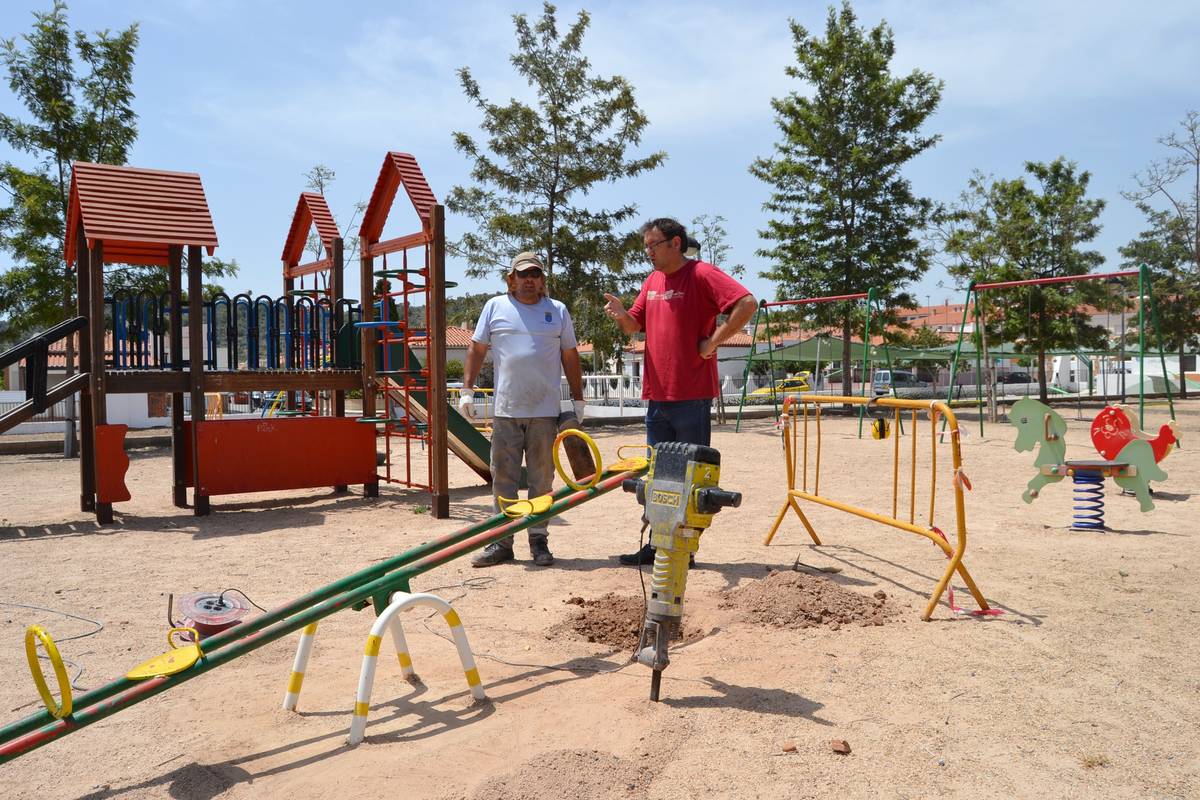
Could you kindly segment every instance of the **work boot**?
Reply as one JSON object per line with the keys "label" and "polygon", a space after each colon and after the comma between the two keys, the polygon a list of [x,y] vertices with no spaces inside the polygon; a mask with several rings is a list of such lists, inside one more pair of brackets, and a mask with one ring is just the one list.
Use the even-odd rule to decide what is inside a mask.
{"label": "work boot", "polygon": [[636,553],[621,555],[617,558],[621,564],[637,566],[654,564],[656,549],[651,544],[646,544]]}
{"label": "work boot", "polygon": [[[653,564],[655,560],[656,548],[649,544],[645,544],[638,552],[631,554],[627,554],[618,556],[619,562],[624,565],[631,565],[640,566]],[[689,567],[695,566],[694,554],[689,554]]]}
{"label": "work boot", "polygon": [[486,546],[482,552],[477,554],[470,560],[473,567],[482,567],[493,566],[508,561],[512,561],[514,557],[511,540],[493,542]]}
{"label": "work boot", "polygon": [[554,558],[548,547],[547,537],[531,537],[529,541],[530,551],[535,565],[540,566],[551,566],[554,562]]}

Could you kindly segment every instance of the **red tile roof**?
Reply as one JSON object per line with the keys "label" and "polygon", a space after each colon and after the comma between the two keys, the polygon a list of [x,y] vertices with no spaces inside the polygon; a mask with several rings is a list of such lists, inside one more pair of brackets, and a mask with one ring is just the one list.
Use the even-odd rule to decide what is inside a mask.
{"label": "red tile roof", "polygon": [[168,250],[171,245],[195,245],[206,247],[211,256],[218,242],[199,174],[142,169],[131,167],[75,162],[72,171],[64,255],[68,264],[75,263],[77,230],[81,224],[89,248],[102,241],[104,262],[168,266]]}
{"label": "red tile roof", "polygon": [[313,265],[315,269],[300,271],[296,270],[305,249],[309,230],[315,226],[323,246],[328,254],[332,247],[333,239],[338,238],[340,233],[323,195],[311,192],[302,192],[300,196],[285,243],[281,258],[284,263],[284,278],[290,278],[329,268],[328,257]]}
{"label": "red tile roof", "polygon": [[438,202],[413,155],[393,151],[387,154],[363,218],[359,233],[361,243],[365,247],[378,242],[381,236],[399,188],[402,184],[420,220],[423,232],[429,233],[431,208]]}

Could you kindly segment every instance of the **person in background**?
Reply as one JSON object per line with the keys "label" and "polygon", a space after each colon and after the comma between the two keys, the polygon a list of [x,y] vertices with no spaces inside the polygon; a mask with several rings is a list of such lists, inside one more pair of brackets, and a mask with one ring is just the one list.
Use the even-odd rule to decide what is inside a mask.
{"label": "person in background", "polygon": [[[646,426],[647,443],[653,446],[663,442],[677,441],[709,446],[711,434],[711,403],[718,391],[716,355],[719,344],[742,329],[756,311],[757,301],[742,284],[715,266],[697,259],[699,247],[678,220],[658,217],[640,228],[646,253],[653,267],[632,307],[627,311],[619,297],[606,293],[606,312],[627,335],[645,331],[646,341],[642,398],[647,399]],[[653,564],[655,549],[649,543],[635,553],[619,556],[621,563],[632,565]],[[716,322],[718,314],[729,315],[719,327]]]}
{"label": "person in background", "polygon": [[[474,417],[474,385],[489,349],[494,355],[495,392],[491,458],[492,486],[495,510],[500,511],[499,498],[517,499],[523,458],[526,466],[529,499],[551,493],[554,468],[552,451],[560,413],[560,376],[565,373],[578,422],[583,422],[584,408],[581,365],[572,321],[565,304],[547,297],[544,264],[536,254],[524,251],[514,258],[507,276],[508,293],[490,299],[484,306],[468,348],[459,405],[467,417]],[[474,567],[490,566],[514,559],[512,536],[491,544],[471,560]],[[528,530],[529,546],[534,563],[540,567],[553,564],[545,522]]]}

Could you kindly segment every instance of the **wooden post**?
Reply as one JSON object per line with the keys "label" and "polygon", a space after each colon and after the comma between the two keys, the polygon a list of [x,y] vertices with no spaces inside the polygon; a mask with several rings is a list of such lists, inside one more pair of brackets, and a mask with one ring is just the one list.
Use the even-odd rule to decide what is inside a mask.
{"label": "wooden post", "polygon": [[[174,372],[183,372],[182,274],[183,249],[181,245],[171,245],[169,249],[169,285],[170,307],[169,329],[170,337],[170,369]],[[184,431],[184,393],[174,391],[171,395],[173,503],[176,507],[187,508],[186,465],[184,458],[186,449]]]}
{"label": "wooden post", "polygon": [[[362,391],[362,417],[376,417],[375,366],[375,329],[368,327],[360,328]],[[362,252],[360,260],[360,322],[374,322],[374,305],[373,258],[368,254],[367,249],[371,243],[361,242]],[[371,497],[378,496],[379,488],[378,479],[374,483],[364,485],[364,494]]]}
{"label": "wooden post", "polygon": [[430,433],[430,482],[432,493],[432,514],[434,518],[444,519],[449,517],[446,364],[445,351],[446,316],[445,311],[445,246],[444,207],[436,203],[431,210],[432,241],[430,245],[427,284],[428,307],[426,311],[427,344],[426,365],[429,372],[427,390],[428,418]]}
{"label": "wooden post", "polygon": [[[81,391],[79,404],[80,470],[81,492],[80,499],[80,510],[84,512],[95,512],[95,432],[91,402],[91,378]],[[82,222],[77,227],[76,250],[77,311],[79,316],[91,318],[91,280],[90,255]],[[80,372],[90,374],[93,370],[90,324],[79,332],[79,358]]]}
{"label": "wooden post", "polygon": [[[344,243],[341,236],[333,238],[330,256],[330,283],[332,310],[330,347],[335,356],[338,334],[345,321],[342,314],[341,301],[344,295]],[[340,389],[332,391],[332,416],[345,418],[345,391]],[[335,492],[344,492],[349,489],[346,485],[334,486]]]}
{"label": "wooden post", "polygon": [[[104,351],[105,333],[103,270],[104,261],[102,241],[97,241],[91,251],[89,258],[90,288],[90,306],[89,321],[91,364],[89,385],[91,390],[92,429],[91,433],[92,441],[91,458],[93,462],[92,478],[95,482],[95,427],[107,424]],[[98,523],[108,524],[113,521],[112,504],[96,500],[95,512]]]}
{"label": "wooden post", "polygon": [[189,382],[191,405],[192,439],[193,508],[195,517],[207,515],[210,510],[208,497],[201,492],[201,475],[199,453],[199,430],[205,419],[205,408],[203,362],[203,331],[202,327],[203,313],[201,260],[201,248],[197,245],[188,245],[188,254]]}

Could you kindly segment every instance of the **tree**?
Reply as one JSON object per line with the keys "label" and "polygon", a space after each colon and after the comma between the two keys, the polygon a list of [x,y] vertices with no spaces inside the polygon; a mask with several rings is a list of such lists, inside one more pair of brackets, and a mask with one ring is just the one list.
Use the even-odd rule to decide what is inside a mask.
{"label": "tree", "polygon": [[1185,350],[1195,348],[1200,340],[1200,276],[1192,269],[1194,253],[1190,244],[1189,219],[1172,211],[1152,209],[1142,204],[1150,227],[1118,251],[1124,259],[1123,268],[1136,269],[1144,263],[1149,269],[1150,290],[1157,308],[1157,326],[1150,316],[1151,307],[1146,308],[1146,344],[1175,351],[1180,357],[1180,397],[1187,397],[1184,361]]}
{"label": "tree", "polygon": [[[64,237],[72,163],[77,160],[122,165],[137,134],[136,115],[133,110],[132,69],[139,35],[136,23],[114,35],[106,30],[90,35],[69,29],[66,2],[57,0],[50,12],[35,12],[33,29],[20,38],[0,41],[0,56],[8,74],[8,86],[32,116],[30,121],[0,113],[0,137],[14,150],[31,156],[37,164],[28,170],[9,162],[0,164],[0,188],[9,196],[9,205],[0,210],[0,249],[12,254],[13,264],[0,278],[0,302],[15,337],[52,325],[75,313],[75,281],[64,260]],[[76,75],[77,64],[85,70]]]}
{"label": "tree", "polygon": [[[764,209],[773,215],[760,235],[768,244],[757,253],[775,262],[762,276],[777,281],[780,297],[851,294],[877,287],[886,295],[880,298],[888,308],[915,305],[901,287],[925,274],[930,254],[917,235],[930,219],[933,206],[928,199],[917,197],[901,171],[905,164],[937,143],[939,136],[921,134],[921,128],[940,102],[942,83],[920,69],[896,78],[889,71],[895,48],[892,31],[884,21],[869,31],[860,27],[848,1],[839,10],[829,9],[824,39],[814,37],[795,21],[790,22],[798,65],[786,67],[786,75],[807,82],[812,94],[797,91],[771,102],[782,137],[772,157],[756,159],[749,171],[772,187]],[[851,393],[850,344],[854,303],[812,305],[807,311],[819,325],[839,325],[846,344],[841,355],[844,391]]]}
{"label": "tree", "polygon": [[[324,196],[326,187],[332,183],[336,178],[335,172],[325,164],[317,164],[304,174],[306,188],[314,191]],[[314,260],[320,259],[322,254],[322,243],[316,232],[310,229],[306,241],[306,249],[312,253]]]}
{"label": "tree", "polygon": [[[1170,153],[1165,158],[1152,162],[1143,172],[1133,175],[1138,188],[1121,194],[1147,212],[1150,199],[1158,198],[1166,201],[1171,212],[1183,221],[1181,228],[1190,251],[1193,272],[1200,274],[1200,111],[1188,111],[1180,125],[1182,133],[1173,132],[1158,139],[1158,143],[1167,148]],[[1177,186],[1183,180],[1183,187]]]}
{"label": "tree", "polygon": [[[1133,175],[1138,189],[1121,193],[1147,216],[1152,227],[1121,251],[1123,256],[1136,261],[1139,257],[1159,274],[1154,280],[1155,297],[1161,301],[1160,318],[1165,340],[1177,344],[1181,371],[1180,396],[1187,396],[1184,362],[1184,350],[1195,343],[1191,323],[1195,318],[1195,287],[1200,278],[1200,112],[1193,110],[1186,113],[1179,125],[1181,130],[1158,138],[1158,143],[1168,149],[1168,156],[1152,162],[1143,172]],[[1177,297],[1181,301],[1191,298],[1190,320],[1184,319],[1189,313],[1188,307],[1166,306]],[[1154,209],[1151,200],[1165,201],[1167,209],[1164,213]],[[1187,262],[1177,259],[1181,247],[1187,250]],[[1175,218],[1169,224],[1167,217]]]}
{"label": "tree", "polygon": [[[978,283],[1085,275],[1105,262],[1100,252],[1083,248],[1099,234],[1098,218],[1106,202],[1086,197],[1091,173],[1077,171],[1077,165],[1061,157],[1049,163],[1026,162],[1025,174],[1037,184],[1031,188],[1025,177],[1009,180],[994,180],[975,173],[957,204],[944,215],[943,248],[952,260],[947,271],[961,281]],[[1099,346],[1105,342],[1105,328],[1091,324],[1082,304],[1110,307],[1114,301],[1111,290],[1099,281],[1041,285],[977,294],[978,312],[984,323],[977,342],[986,351],[987,341],[1014,342],[1019,352],[1035,355],[1041,400],[1047,400],[1045,357],[1048,350]]]}
{"label": "tree", "polygon": [[544,2],[542,17],[533,24],[522,13],[513,16],[518,47],[510,62],[536,95],[535,106],[513,99],[501,106],[488,101],[467,66],[457,71],[466,96],[482,113],[481,129],[488,139],[483,146],[465,132],[454,133],[454,146],[473,162],[471,176],[475,186],[453,188],[446,200],[449,211],[469,217],[478,228],[449,245],[450,251],[466,259],[470,276],[479,277],[506,270],[510,259],[523,249],[545,254],[550,293],[567,303],[581,338],[589,339],[601,354],[614,352],[621,335],[603,313],[603,292],[621,293],[642,276],[629,272],[631,260],[641,255],[641,240],[629,227],[638,209],[632,204],[596,211],[580,203],[598,185],[633,177],[658,167],[667,157],[660,151],[641,158],[626,158],[626,150],[639,144],[648,120],[636,103],[633,88],[624,78],[595,76],[581,46],[591,17],[581,10],[572,26],[560,36],[554,5]]}
{"label": "tree", "polygon": [[704,214],[694,218],[691,223],[693,234],[700,245],[701,258],[709,263],[719,266],[730,274],[738,277],[745,273],[745,266],[741,264],[728,267],[725,263],[731,249],[725,240],[728,233],[724,226],[725,218],[720,215],[711,216]]}

